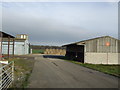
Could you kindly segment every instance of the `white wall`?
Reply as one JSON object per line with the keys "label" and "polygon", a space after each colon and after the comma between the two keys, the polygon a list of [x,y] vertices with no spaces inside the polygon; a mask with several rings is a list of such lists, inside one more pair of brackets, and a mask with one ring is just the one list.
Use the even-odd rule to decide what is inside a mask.
{"label": "white wall", "polygon": [[24,49],[25,47],[25,54],[29,54],[29,43],[27,39],[24,44],[25,45]]}
{"label": "white wall", "polygon": [[24,55],[24,43],[20,42],[22,43],[16,42],[15,43],[15,49],[14,54],[17,55]]}
{"label": "white wall", "polygon": [[[15,42],[14,50],[14,54],[17,55],[22,55],[29,54],[29,42],[27,40],[24,42]],[[2,53],[4,54],[8,54],[8,45],[7,46],[8,43],[7,42],[3,42],[4,45],[2,47]],[[12,54],[13,46],[14,45],[10,45],[10,52],[9,53]],[[12,44],[12,43],[13,42],[9,43]]]}
{"label": "white wall", "polygon": [[[2,42],[3,46],[2,44],[2,54],[8,54],[8,42]],[[12,51],[13,46],[11,45],[10,45],[10,50],[9,52],[11,55]],[[14,43],[9,42],[11,43],[9,44],[13,44]]]}
{"label": "white wall", "polygon": [[[97,64],[120,64],[120,63],[118,63],[118,53],[107,53],[109,54],[105,53],[85,53],[85,63]],[[119,54],[120,54],[120,53],[119,52]]]}

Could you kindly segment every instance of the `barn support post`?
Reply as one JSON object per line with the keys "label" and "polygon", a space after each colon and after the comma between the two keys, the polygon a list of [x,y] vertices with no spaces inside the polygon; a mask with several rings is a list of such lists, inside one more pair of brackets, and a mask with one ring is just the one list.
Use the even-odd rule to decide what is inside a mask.
{"label": "barn support post", "polygon": [[10,48],[10,37],[8,35],[8,60],[10,57],[10,52],[9,54]]}
{"label": "barn support post", "polygon": [[[2,60],[2,32],[0,32],[0,60]],[[1,76],[2,72],[2,69],[1,69],[0,70],[0,76],[1,74],[0,79],[0,90],[2,86],[2,74]],[[0,62],[0,68],[2,67],[2,64]]]}
{"label": "barn support post", "polygon": [[1,55],[0,60],[2,60],[2,33],[0,31],[0,57]]}
{"label": "barn support post", "polygon": [[13,56],[14,58],[14,49],[15,43],[15,39],[13,37],[13,49],[12,51],[13,53],[12,52]]}

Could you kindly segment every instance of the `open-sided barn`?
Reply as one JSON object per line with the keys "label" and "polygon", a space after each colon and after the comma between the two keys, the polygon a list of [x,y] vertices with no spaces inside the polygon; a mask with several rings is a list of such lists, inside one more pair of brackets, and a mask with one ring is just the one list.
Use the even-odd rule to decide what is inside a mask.
{"label": "open-sided barn", "polygon": [[12,44],[11,43],[12,50],[11,48],[11,53],[14,57],[14,41],[15,37],[11,35],[4,32],[0,31],[0,61],[2,58],[3,51],[2,53],[3,49],[3,39],[6,39],[7,46],[7,50],[6,53],[9,59],[9,56],[10,52],[9,54],[10,48],[10,41]]}
{"label": "open-sided barn", "polygon": [[9,45],[9,50],[10,48],[9,53],[10,54],[12,54],[13,47],[13,43],[14,45],[14,54],[17,55],[23,55],[31,53],[30,52],[30,45],[28,41],[28,35],[24,34],[20,34],[16,35],[16,38],[14,40],[14,44],[12,41],[11,37],[10,39],[9,37],[9,43],[8,42],[8,38],[3,38],[2,42],[3,40],[2,45],[2,52],[3,54],[7,54],[8,52],[8,43]]}
{"label": "open-sided barn", "polygon": [[99,64],[119,64],[118,59],[118,55],[120,51],[119,50],[119,40],[109,36],[102,36],[104,37],[92,38],[94,39],[85,40],[78,42],[66,45],[64,45],[66,48],[66,57],[71,58],[69,59],[74,59],[79,60],[79,61],[84,63]]}

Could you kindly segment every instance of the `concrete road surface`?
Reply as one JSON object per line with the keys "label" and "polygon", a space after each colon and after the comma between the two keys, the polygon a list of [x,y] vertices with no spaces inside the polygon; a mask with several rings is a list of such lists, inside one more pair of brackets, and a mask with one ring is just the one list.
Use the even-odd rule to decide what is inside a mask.
{"label": "concrete road surface", "polygon": [[43,56],[36,56],[35,59],[36,60],[33,71],[29,80],[30,83],[29,83],[28,87],[31,88],[118,88],[118,78],[112,76],[96,71],[80,66],[73,63],[58,59],[46,58],[41,57]]}

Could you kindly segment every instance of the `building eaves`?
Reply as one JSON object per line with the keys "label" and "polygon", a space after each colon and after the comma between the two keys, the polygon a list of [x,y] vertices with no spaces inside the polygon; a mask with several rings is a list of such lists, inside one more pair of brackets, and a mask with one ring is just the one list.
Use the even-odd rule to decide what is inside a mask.
{"label": "building eaves", "polygon": [[4,38],[8,38],[8,37],[12,38],[16,38],[14,36],[4,32],[0,31],[0,36]]}
{"label": "building eaves", "polygon": [[102,38],[108,37],[116,40],[120,40],[110,36],[101,36],[103,37],[98,37],[90,39],[84,40],[77,42],[69,44],[63,45],[62,47],[68,46],[71,45],[77,45],[79,43],[83,44],[88,41],[97,39]]}

